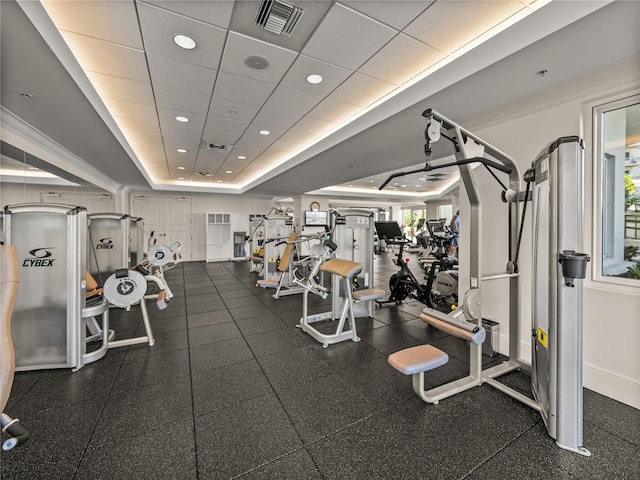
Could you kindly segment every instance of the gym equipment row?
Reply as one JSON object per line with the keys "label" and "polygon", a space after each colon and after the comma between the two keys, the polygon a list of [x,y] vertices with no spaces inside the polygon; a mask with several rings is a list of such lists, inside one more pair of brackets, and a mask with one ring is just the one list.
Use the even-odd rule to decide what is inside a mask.
{"label": "gym equipment row", "polygon": [[[16,247],[21,283],[17,296],[12,323],[16,370],[26,370],[52,368],[70,368],[76,370],[103,357],[110,348],[140,343],[155,344],[146,302],[154,299],[159,308],[164,308],[171,294],[162,273],[163,265],[179,259],[178,246],[149,248],[149,257],[132,270],[128,263],[133,256],[128,248],[130,237],[122,232],[130,227],[132,222],[141,223],[141,219],[130,219],[126,216],[99,214],[91,221],[97,224],[91,234],[86,210],[81,207],[53,204],[22,204],[5,207],[5,241]],[[128,309],[140,303],[146,335],[132,339],[113,340],[114,332],[109,330],[109,308],[113,306]],[[100,263],[109,264],[103,254],[115,256],[112,273],[101,288],[87,267],[89,257],[97,269],[97,276],[101,279]],[[158,293],[147,294],[148,283],[158,286]],[[137,241],[136,254],[142,251]]]}
{"label": "gym equipment row", "polygon": [[[414,390],[425,402],[434,403],[484,383],[495,388],[541,413],[549,434],[561,448],[586,456],[591,454],[583,445],[582,432],[583,415],[582,284],[577,279],[584,278],[589,255],[578,252],[581,246],[583,190],[583,142],[577,137],[559,138],[543,149],[524,176],[526,190],[521,192],[518,165],[507,155],[433,110],[426,110],[425,153],[430,156],[433,143],[445,138],[449,142],[455,161],[445,159],[428,161],[423,169],[391,175],[380,189],[398,176],[457,165],[468,197],[470,207],[468,241],[470,252],[469,285],[460,308],[448,314],[426,307],[421,315],[422,321],[470,342],[470,371],[467,377],[424,391],[424,373],[446,363],[449,358],[446,353],[430,345],[415,347],[391,354],[388,362],[400,372],[411,376]],[[471,164],[483,164],[502,187],[501,198],[509,207],[509,244],[505,271],[486,275],[481,270],[481,204]],[[482,371],[482,344],[487,336],[482,324],[481,288],[485,281],[508,280],[509,346],[509,360]],[[532,198],[534,209],[534,235],[532,329],[534,335],[531,366],[520,360],[519,275],[518,260],[527,203]],[[530,371],[533,399],[498,381],[499,377],[518,369]],[[495,172],[507,174],[508,188],[497,176]],[[519,204],[524,204],[520,218]],[[530,196],[531,183],[534,187]]]}

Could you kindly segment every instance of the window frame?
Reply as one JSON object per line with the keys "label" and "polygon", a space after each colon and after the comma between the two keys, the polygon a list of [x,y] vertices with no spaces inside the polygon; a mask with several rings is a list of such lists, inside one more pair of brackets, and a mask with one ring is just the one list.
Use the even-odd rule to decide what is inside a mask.
{"label": "window frame", "polygon": [[603,210],[605,198],[605,176],[604,172],[605,156],[603,145],[603,115],[607,112],[640,103],[640,89],[619,95],[603,98],[591,107],[592,165],[592,235],[592,257],[591,280],[603,286],[618,287],[635,292],[640,291],[640,280],[636,279],[612,276],[603,274],[604,256],[604,225],[605,211]]}

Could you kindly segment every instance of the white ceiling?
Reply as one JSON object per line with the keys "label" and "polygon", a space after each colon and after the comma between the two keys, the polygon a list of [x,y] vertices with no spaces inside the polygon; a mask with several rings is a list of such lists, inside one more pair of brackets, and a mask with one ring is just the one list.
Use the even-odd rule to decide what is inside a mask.
{"label": "white ceiling", "polygon": [[[270,33],[253,24],[259,1],[46,0],[42,2],[2,1],[2,106],[117,184],[134,188],[282,195],[308,192],[339,184],[367,189],[390,171],[423,162],[421,110],[434,105],[451,118],[464,119],[572,78],[639,47],[625,43],[621,51],[609,52],[601,41],[576,32],[560,45],[550,44],[552,38],[572,29],[594,29],[587,15],[610,2],[576,1],[570,6],[529,0],[473,1],[289,1],[305,11],[290,38]],[[420,176],[397,185],[419,195],[448,188],[452,179]],[[573,55],[581,53],[590,41],[608,53],[586,65],[574,65]],[[187,34],[197,42],[195,50],[182,50],[171,41],[176,33]],[[256,54],[270,61],[266,69],[249,68],[244,60]],[[304,80],[309,73],[320,73],[325,81],[314,86]],[[534,73],[547,67],[554,76],[543,83]],[[466,82],[470,84],[452,97],[446,94]],[[621,25],[600,26],[601,36]],[[176,122],[178,114],[190,118],[187,124]],[[435,103],[429,106],[420,101],[431,96]],[[203,143],[224,146],[211,149],[201,148]],[[495,77],[507,68],[509,79]],[[624,11],[611,16],[626,21]],[[497,25],[501,32],[485,33]],[[32,98],[24,99],[16,93],[28,93]]]}

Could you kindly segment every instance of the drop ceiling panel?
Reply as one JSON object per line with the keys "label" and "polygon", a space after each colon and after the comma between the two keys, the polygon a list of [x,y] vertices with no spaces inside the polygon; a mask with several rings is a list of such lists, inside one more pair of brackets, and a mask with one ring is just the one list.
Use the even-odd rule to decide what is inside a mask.
{"label": "drop ceiling panel", "polygon": [[255,123],[264,125],[268,128],[274,127],[282,130],[286,130],[292,126],[303,117],[299,115],[265,108],[263,108],[254,120]]}
{"label": "drop ceiling panel", "polygon": [[[353,71],[315,59],[311,57],[300,55],[293,64],[291,68],[281,81],[280,86],[289,88],[314,95],[326,96],[351,75]],[[323,81],[318,84],[310,84],[306,79],[309,74],[318,74],[323,77]]]}
{"label": "drop ceiling panel", "polygon": [[350,9],[336,2],[302,51],[303,54],[349,69],[356,70],[399,32],[391,28]]}
{"label": "drop ceiling panel", "polygon": [[[138,9],[146,50],[151,53],[168,57],[210,68],[218,69],[226,36],[226,30],[190,19],[163,9],[139,2]],[[194,50],[186,50],[177,46],[173,41],[173,36],[178,33],[190,36],[198,44]]]}
{"label": "drop ceiling panel", "polygon": [[261,105],[251,105],[234,100],[230,100],[217,97],[213,97],[209,111],[209,116],[222,117],[231,117],[235,120],[246,122],[248,123],[252,121],[260,109]]}
{"label": "drop ceiling panel", "polygon": [[196,153],[188,152],[186,154],[177,152],[175,149],[171,150],[167,149],[166,156],[167,159],[170,163],[170,165],[180,166],[191,165],[195,162],[197,155]]}
{"label": "drop ceiling panel", "polygon": [[329,98],[349,103],[363,107],[368,106],[380,98],[394,90],[396,86],[390,83],[365,75],[356,72],[353,76],[348,79],[329,96]]}
{"label": "drop ceiling panel", "polygon": [[211,95],[217,74],[217,70],[208,68],[193,64],[162,56],[149,54],[148,59],[150,74],[154,85],[159,85],[205,95]]}
{"label": "drop ceiling panel", "polygon": [[216,131],[206,131],[202,139],[208,143],[213,143],[223,145],[231,145],[236,143],[241,136],[238,134],[228,133]]}
{"label": "drop ceiling panel", "polygon": [[142,103],[150,105],[155,105],[151,84],[92,72],[87,72],[87,75],[91,82],[102,97],[110,98],[137,103]]}
{"label": "drop ceiling panel", "polygon": [[450,54],[525,7],[520,1],[512,0],[496,1],[474,0],[461,0],[450,2],[436,2],[404,30],[405,33],[443,52]]}
{"label": "drop ceiling panel", "polygon": [[[192,129],[196,129],[201,132],[204,126],[204,124],[207,116],[194,113],[189,113],[185,115],[184,111],[175,110],[163,108],[158,108],[159,119],[164,131],[164,126],[168,127],[173,126]],[[176,120],[176,116],[183,116],[183,115],[189,118],[189,122],[182,123]]]}
{"label": "drop ceiling panel", "polygon": [[[258,123],[254,121],[249,126],[246,131],[244,135],[246,137],[253,138],[264,139],[270,143],[272,143],[284,133],[285,129],[270,126],[263,124]],[[265,136],[259,133],[260,131],[268,131],[271,133]]]}
{"label": "drop ceiling panel", "polygon": [[[255,137],[243,136],[235,145],[233,150],[234,154],[240,155],[241,154],[255,156],[261,153],[273,143],[273,141],[265,138],[259,138]],[[249,152],[248,154],[245,152]]]}
{"label": "drop ceiling panel", "polygon": [[151,134],[156,135],[160,138],[160,128],[158,123],[157,118],[153,121],[148,122],[144,122],[137,119],[133,119],[124,117],[113,117],[117,123],[125,132],[125,133],[130,132],[134,134],[143,133]]}
{"label": "drop ceiling panel", "polygon": [[143,82],[150,82],[145,56],[143,51],[69,32],[60,32],[67,43],[73,49],[79,62],[85,70]]}
{"label": "drop ceiling panel", "polygon": [[301,115],[305,115],[309,111],[322,100],[322,96],[311,95],[287,88],[281,87],[277,87],[265,105],[265,108]]}
{"label": "drop ceiling panel", "polygon": [[116,117],[123,117],[150,123],[155,123],[157,126],[157,113],[155,107],[152,105],[129,102],[116,99],[105,99],[105,103],[110,113]]}
{"label": "drop ceiling panel", "polygon": [[239,102],[256,105],[263,105],[276,86],[261,81],[223,72],[219,72],[214,92],[215,96],[229,100],[235,100]]}
{"label": "drop ceiling panel", "polygon": [[[274,85],[278,83],[289,68],[297,56],[297,53],[271,44],[230,31],[227,39],[227,43],[224,54],[220,70],[229,73],[270,83]],[[245,62],[246,58],[252,55],[258,55],[267,59],[269,63],[267,67],[262,69],[251,68]]]}
{"label": "drop ceiling panel", "polygon": [[228,27],[233,9],[234,4],[234,0],[216,0],[213,2],[197,1],[155,0],[142,0],[146,3],[152,4],[170,11],[207,23],[224,28]]}
{"label": "drop ceiling panel", "polygon": [[89,2],[51,1],[47,0],[42,2],[45,8],[54,21],[57,27],[63,30],[142,50],[143,46],[136,15],[134,2],[95,1]]}
{"label": "drop ceiling panel", "polygon": [[215,132],[222,132],[232,134],[238,137],[245,131],[249,124],[249,122],[240,121],[227,118],[209,116],[206,121],[203,136],[205,138],[209,138]]}
{"label": "drop ceiling panel", "polygon": [[347,103],[327,98],[318,105],[309,113],[309,117],[317,118],[322,120],[333,121],[340,123],[351,117],[355,114],[360,111],[360,107]]}
{"label": "drop ceiling panel", "polygon": [[406,26],[425,10],[434,1],[396,0],[390,1],[368,0],[347,1],[340,2],[375,19],[398,30],[402,30]]}
{"label": "drop ceiling panel", "polygon": [[443,53],[423,43],[403,34],[399,34],[380,50],[377,55],[368,61],[360,68],[359,72],[379,79],[398,86],[402,84],[432,66],[445,57]]}
{"label": "drop ceiling panel", "polygon": [[332,121],[325,120],[318,118],[314,118],[307,116],[302,119],[294,126],[292,130],[299,132],[303,132],[319,136],[325,134],[337,125],[336,121],[330,120]]}
{"label": "drop ceiling panel", "polygon": [[156,86],[154,90],[156,101],[158,107],[181,111],[206,115],[209,107],[210,97],[193,93],[161,86]]}
{"label": "drop ceiling panel", "polygon": [[173,124],[167,124],[161,123],[161,129],[164,136],[180,138],[185,142],[188,142],[188,144],[192,144],[196,142],[200,142],[201,137],[202,133],[201,129],[197,128],[191,128]]}

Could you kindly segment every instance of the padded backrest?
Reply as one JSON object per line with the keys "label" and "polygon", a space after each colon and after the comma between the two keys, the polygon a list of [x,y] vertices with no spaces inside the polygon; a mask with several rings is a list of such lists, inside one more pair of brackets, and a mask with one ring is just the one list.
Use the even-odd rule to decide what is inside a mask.
{"label": "padded backrest", "polygon": [[0,413],[3,411],[10,394],[14,375],[15,363],[15,359],[13,345],[11,335],[11,319],[13,312],[18,289],[18,280],[19,272],[16,251],[14,246],[0,245]]}
{"label": "padded backrest", "polygon": [[297,235],[294,231],[289,237],[288,242],[285,248],[279,264],[278,269],[281,273],[287,270],[292,257],[294,244],[292,242],[296,239]]}

